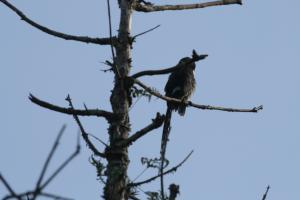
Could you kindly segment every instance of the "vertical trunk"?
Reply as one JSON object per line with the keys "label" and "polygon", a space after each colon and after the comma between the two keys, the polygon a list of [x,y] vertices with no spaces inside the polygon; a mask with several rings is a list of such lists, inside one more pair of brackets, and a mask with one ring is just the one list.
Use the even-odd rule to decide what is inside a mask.
{"label": "vertical trunk", "polygon": [[121,11],[118,39],[118,44],[116,44],[116,54],[115,63],[121,77],[115,76],[115,82],[110,99],[113,112],[119,115],[118,120],[110,123],[109,131],[110,141],[110,146],[107,150],[107,159],[108,163],[107,168],[107,182],[104,189],[104,198],[107,200],[128,200],[128,193],[125,188],[128,182],[127,172],[129,161],[127,148],[119,148],[114,145],[116,142],[128,138],[128,134],[130,127],[128,111],[130,99],[127,89],[124,83],[124,79],[128,74],[130,69],[131,59],[130,35],[131,29],[131,17],[132,15],[131,0],[119,0],[119,4]]}

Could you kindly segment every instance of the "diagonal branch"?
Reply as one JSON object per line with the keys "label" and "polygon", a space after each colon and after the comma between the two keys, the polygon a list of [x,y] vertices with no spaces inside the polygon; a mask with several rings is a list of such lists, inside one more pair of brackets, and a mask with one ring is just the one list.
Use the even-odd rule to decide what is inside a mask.
{"label": "diagonal branch", "polygon": [[[104,158],[107,156],[103,153],[99,152],[92,142],[89,140],[88,135],[84,129],[83,126],[80,121],[77,115],[75,114],[73,114],[73,116],[80,129],[82,136],[87,145],[90,149],[95,155],[100,157]],[[67,102],[68,100],[71,109],[74,110],[73,104],[71,99],[69,95],[68,95],[66,99]]]}
{"label": "diagonal branch", "polygon": [[138,131],[130,137],[128,139],[120,141],[120,142],[116,144],[120,146],[121,147],[126,147],[132,145],[133,142],[137,141],[137,140],[153,130],[158,128],[163,124],[165,117],[164,115],[160,115],[158,112],[155,119],[152,119],[152,123],[147,126],[144,128]]}
{"label": "diagonal branch", "polygon": [[33,198],[31,199],[35,199],[38,194],[40,190],[40,187],[41,183],[43,180],[45,173],[46,172],[50,162],[53,156],[55,151],[57,148],[59,144],[60,139],[66,128],[66,125],[63,125],[61,129],[58,134],[56,139],[48,156],[45,162],[40,175],[36,184],[35,193],[34,191]]}
{"label": "diagonal branch", "polygon": [[185,104],[185,105],[193,107],[204,110],[216,110],[230,112],[249,112],[256,113],[259,111],[263,109],[263,107],[262,105],[249,109],[245,109],[229,108],[217,106],[203,105],[197,104],[190,101],[185,102],[179,99],[172,98],[167,96],[165,96],[147,86],[143,83],[137,79],[132,79],[132,81],[144,89],[151,94],[155,96],[168,102],[176,103],[181,104]]}
{"label": "diagonal branch", "polygon": [[269,185],[268,185],[264,194],[262,198],[262,200],[266,200],[270,187]]}
{"label": "diagonal branch", "polygon": [[150,182],[153,181],[158,178],[162,175],[165,175],[170,173],[173,172],[177,171],[177,169],[183,165],[192,154],[194,152],[192,151],[185,157],[186,158],[177,165],[166,171],[162,174],[159,174],[148,179],[140,182],[133,183],[129,183],[128,186],[129,187],[134,187],[142,185]]}
{"label": "diagonal branch", "polygon": [[19,16],[20,16],[22,20],[23,20],[32,26],[40,30],[41,31],[53,36],[67,40],[72,40],[81,42],[98,44],[103,45],[109,45],[113,43],[114,44],[116,40],[115,36],[113,39],[109,38],[93,38],[86,36],[76,36],[63,33],[55,31],[39,24],[30,19],[18,9],[13,5],[6,0],[0,0],[0,2],[1,2],[13,11]]}
{"label": "diagonal branch", "polygon": [[79,153],[80,151],[80,146],[79,135],[78,135],[76,147],[75,151],[62,163],[44,183],[42,183],[43,179],[44,176],[46,172],[50,161],[59,143],[61,137],[65,129],[65,124],[61,129],[54,143],[46,160],[41,173],[39,177],[35,188],[26,192],[16,194],[11,188],[2,176],[0,173],[0,180],[2,180],[4,184],[10,192],[10,195],[6,195],[2,200],[15,199],[21,200],[26,199],[34,200],[39,196],[44,196],[56,199],[69,200],[69,198],[60,197],[60,196],[43,192],[43,191],[48,184],[68,165]]}
{"label": "diagonal branch", "polygon": [[238,4],[242,5],[242,0],[221,0],[217,1],[202,3],[188,4],[172,5],[162,5],[146,4],[142,4],[138,2],[136,3],[134,8],[136,11],[143,12],[148,12],[165,11],[184,10],[192,9],[207,8],[205,7],[219,6],[233,4]]}
{"label": "diagonal branch", "polygon": [[205,59],[208,55],[204,54],[199,56],[195,50],[193,50],[193,54],[191,60],[188,62],[184,63],[180,63],[175,66],[169,68],[157,70],[148,70],[139,72],[131,76],[133,78],[138,78],[142,76],[146,76],[159,75],[167,74],[172,72],[184,66],[185,65]]}
{"label": "diagonal branch", "polygon": [[92,116],[103,117],[109,121],[114,119],[115,117],[113,113],[107,111],[96,109],[88,109],[82,110],[67,108],[57,106],[41,100],[34,96],[35,95],[30,94],[29,97],[30,101],[42,107],[58,112],[71,115],[86,116]]}
{"label": "diagonal branch", "polygon": [[10,196],[14,197],[18,199],[20,199],[16,194],[12,188],[2,175],[0,172],[0,179],[3,183],[4,185],[10,193]]}
{"label": "diagonal branch", "polygon": [[78,138],[77,141],[77,142],[75,151],[60,165],[46,181],[42,184],[41,185],[38,189],[35,190],[38,191],[41,193],[44,188],[61,172],[80,152],[81,147],[80,146],[80,142]]}

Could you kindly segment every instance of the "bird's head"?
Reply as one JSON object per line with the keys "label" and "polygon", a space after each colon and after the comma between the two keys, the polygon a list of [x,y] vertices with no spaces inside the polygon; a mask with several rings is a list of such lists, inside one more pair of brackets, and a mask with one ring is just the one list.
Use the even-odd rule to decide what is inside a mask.
{"label": "bird's head", "polygon": [[193,59],[189,57],[185,57],[183,58],[179,61],[179,64],[185,64],[184,67],[190,69],[195,70],[196,67],[195,62],[190,61]]}

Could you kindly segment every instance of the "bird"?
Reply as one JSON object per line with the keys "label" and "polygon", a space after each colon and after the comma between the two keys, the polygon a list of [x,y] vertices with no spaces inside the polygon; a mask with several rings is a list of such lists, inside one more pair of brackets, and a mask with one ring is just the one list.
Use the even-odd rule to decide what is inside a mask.
{"label": "bird", "polygon": [[178,111],[179,115],[184,116],[186,110],[186,106],[185,102],[189,99],[195,90],[196,85],[196,81],[194,75],[194,71],[196,67],[195,62],[192,62],[192,58],[187,57],[184,57],[179,61],[178,65],[181,65],[178,69],[174,71],[170,74],[167,82],[164,89],[165,93],[165,96],[178,99],[182,101],[183,103],[179,103],[167,102],[167,107],[172,111]]}
{"label": "bird", "polygon": [[180,116],[184,116],[186,111],[186,103],[194,92],[196,85],[196,81],[194,75],[194,71],[196,67],[195,62],[192,58],[188,57],[183,57],[179,62],[176,69],[170,74],[167,82],[164,89],[165,93],[165,96],[178,99],[182,101],[182,103],[176,103],[167,101],[167,109],[165,117],[161,142],[161,148],[160,153],[161,161],[159,170],[161,186],[161,194],[163,200],[164,198],[164,191],[163,170],[167,164],[165,157],[166,149],[167,144],[171,127],[171,117],[173,111],[178,111]]}

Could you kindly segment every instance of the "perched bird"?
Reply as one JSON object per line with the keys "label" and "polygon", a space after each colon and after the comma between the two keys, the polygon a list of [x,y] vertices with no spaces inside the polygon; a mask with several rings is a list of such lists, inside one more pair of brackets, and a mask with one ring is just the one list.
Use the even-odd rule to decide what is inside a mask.
{"label": "perched bird", "polygon": [[192,58],[186,57],[180,60],[178,64],[180,67],[171,73],[166,84],[165,89],[165,95],[172,98],[181,99],[182,103],[167,102],[167,109],[165,117],[161,142],[161,146],[160,155],[161,156],[160,171],[159,171],[161,183],[161,195],[164,200],[164,187],[163,174],[163,170],[166,166],[165,165],[166,161],[165,156],[166,148],[168,140],[171,127],[170,125],[172,113],[173,110],[178,112],[181,116],[184,116],[186,109],[186,104],[184,104],[191,96],[195,88],[196,83],[194,75],[194,71],[196,66],[194,61],[192,61]]}
{"label": "perched bird", "polygon": [[[196,83],[194,75],[194,71],[196,66],[194,62],[191,62],[192,58],[186,57],[180,60],[178,64],[182,64],[182,67],[179,68],[175,71],[171,73],[166,84],[165,89],[166,96],[182,100],[184,102],[186,102],[191,96],[195,89]],[[184,116],[186,108],[186,105],[182,103],[182,104],[168,102],[167,105],[169,109],[177,111],[182,116]]]}

